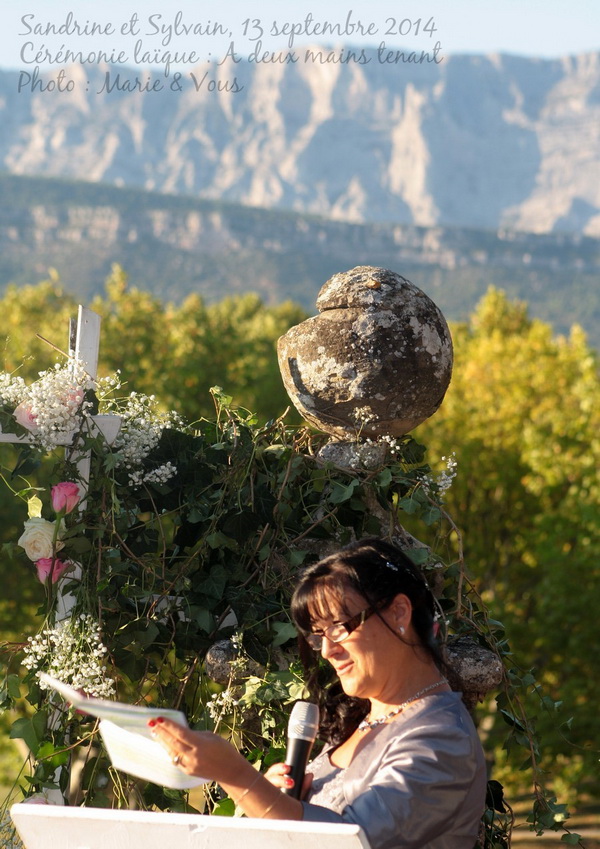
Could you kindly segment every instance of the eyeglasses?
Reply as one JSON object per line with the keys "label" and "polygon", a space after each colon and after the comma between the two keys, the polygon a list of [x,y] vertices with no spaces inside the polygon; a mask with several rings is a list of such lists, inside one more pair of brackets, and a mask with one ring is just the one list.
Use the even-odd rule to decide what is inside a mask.
{"label": "eyeglasses", "polygon": [[315,632],[304,635],[306,641],[312,650],[321,651],[324,636],[330,641],[336,643],[341,643],[354,631],[358,628],[375,612],[376,608],[370,605],[368,608],[360,612],[344,623],[335,623],[321,632]]}

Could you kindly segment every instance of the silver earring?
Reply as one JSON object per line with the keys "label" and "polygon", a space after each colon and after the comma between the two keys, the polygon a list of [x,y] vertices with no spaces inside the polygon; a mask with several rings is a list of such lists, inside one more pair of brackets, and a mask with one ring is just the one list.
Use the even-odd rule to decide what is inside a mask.
{"label": "silver earring", "polygon": [[401,636],[403,636],[405,632],[405,630],[404,626],[400,626],[399,628],[399,632]]}

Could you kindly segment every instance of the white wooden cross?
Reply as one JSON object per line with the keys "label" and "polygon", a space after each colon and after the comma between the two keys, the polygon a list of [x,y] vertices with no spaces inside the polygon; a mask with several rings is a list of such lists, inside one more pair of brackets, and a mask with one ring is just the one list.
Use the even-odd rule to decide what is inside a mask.
{"label": "white wooden cross", "polygon": [[[95,381],[97,376],[101,320],[100,315],[79,305],[76,330],[73,338],[72,328],[69,329],[69,353],[79,360],[90,378]],[[120,416],[97,415],[91,417],[95,425],[104,435],[109,444],[113,442],[117,435],[121,425]],[[75,602],[75,596],[62,590],[62,585],[66,582],[60,581],[57,590],[56,622],[60,622],[68,618]],[[89,485],[91,462],[91,451],[82,452],[73,448],[79,479],[86,493]],[[0,443],[26,443],[30,442],[30,437],[0,432]],[[59,789],[47,791],[47,798],[51,804],[61,805],[65,803]],[[81,566],[77,565],[69,574],[69,581],[81,578]],[[64,438],[65,447],[70,446],[72,442],[72,435],[66,434]],[[85,494],[78,506],[80,511],[85,508],[86,499]],[[58,767],[54,780],[58,783],[60,771],[66,767]]]}
{"label": "white wooden cross", "polygon": [[[79,306],[76,330],[74,337],[69,339],[69,351],[82,364],[90,378],[95,381],[97,377],[101,319],[99,315],[86,308]],[[104,435],[109,444],[113,442],[122,424],[119,416],[96,415],[91,417],[95,425]],[[88,489],[92,453],[88,451],[84,453],[79,452],[75,454],[79,478],[85,491]],[[56,617],[59,622],[68,617],[75,600],[71,594],[62,592],[59,584],[57,596],[57,605]],[[0,443],[29,443],[30,437],[0,432]],[[65,447],[72,444],[72,435],[66,434],[64,440]],[[84,510],[86,500],[85,495],[78,506],[80,510]],[[77,579],[79,566],[68,577]]]}
{"label": "white wooden cross", "polygon": [[[97,377],[101,317],[89,309],[79,306],[77,327],[74,347],[70,338],[69,343],[69,350],[76,358],[80,360],[86,371],[94,381]],[[4,433],[0,432],[0,443],[27,443],[31,441],[28,436],[20,436],[10,433]],[[64,445],[70,444],[71,438],[65,435]],[[87,474],[83,479],[87,481],[89,474],[89,457],[87,457],[88,462],[87,469]]]}

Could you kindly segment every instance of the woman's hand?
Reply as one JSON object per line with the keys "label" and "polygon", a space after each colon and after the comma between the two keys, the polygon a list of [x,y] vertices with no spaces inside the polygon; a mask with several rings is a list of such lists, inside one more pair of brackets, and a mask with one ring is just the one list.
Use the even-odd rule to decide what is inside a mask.
{"label": "woman's hand", "polygon": [[293,788],[294,784],[294,781],[288,774],[292,768],[288,765],[283,763],[277,763],[272,765],[271,765],[265,773],[265,778],[273,785],[281,790]]}
{"label": "woman's hand", "polygon": [[188,774],[219,782],[228,778],[228,770],[235,776],[235,762],[243,759],[231,744],[221,737],[210,732],[198,732],[182,726],[168,719],[160,717],[155,720],[150,720],[148,724],[152,734],[168,752],[174,764]]}
{"label": "woman's hand", "polygon": [[153,735],[168,752],[173,762],[188,774],[218,782],[225,791],[242,809],[250,817],[302,820],[302,806],[298,800],[278,792],[273,788],[294,786],[284,783],[287,767],[283,763],[268,771],[278,778],[272,782],[256,771],[253,767],[228,741],[213,733],[193,731],[165,718],[160,717],[155,720],[150,720],[148,724]]}
{"label": "woman's hand", "polygon": [[[277,763],[270,766],[264,775],[269,782],[281,790],[291,789],[294,785],[294,780],[288,775],[291,769],[290,765],[282,763]],[[304,777],[300,798],[304,799],[312,783],[312,773],[306,773]]]}

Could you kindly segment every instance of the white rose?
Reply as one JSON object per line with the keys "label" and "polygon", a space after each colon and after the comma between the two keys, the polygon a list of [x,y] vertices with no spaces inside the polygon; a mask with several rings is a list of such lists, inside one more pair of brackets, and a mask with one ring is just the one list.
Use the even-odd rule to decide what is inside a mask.
{"label": "white rose", "polygon": [[39,793],[31,796],[24,800],[24,804],[46,805],[50,804],[48,800],[43,793]]}
{"label": "white rose", "polygon": [[24,531],[17,543],[24,549],[27,557],[34,562],[42,558],[50,558],[57,552],[63,548],[64,544],[58,537],[53,549],[53,544],[56,522],[50,522],[42,518],[30,518],[24,524]]}

